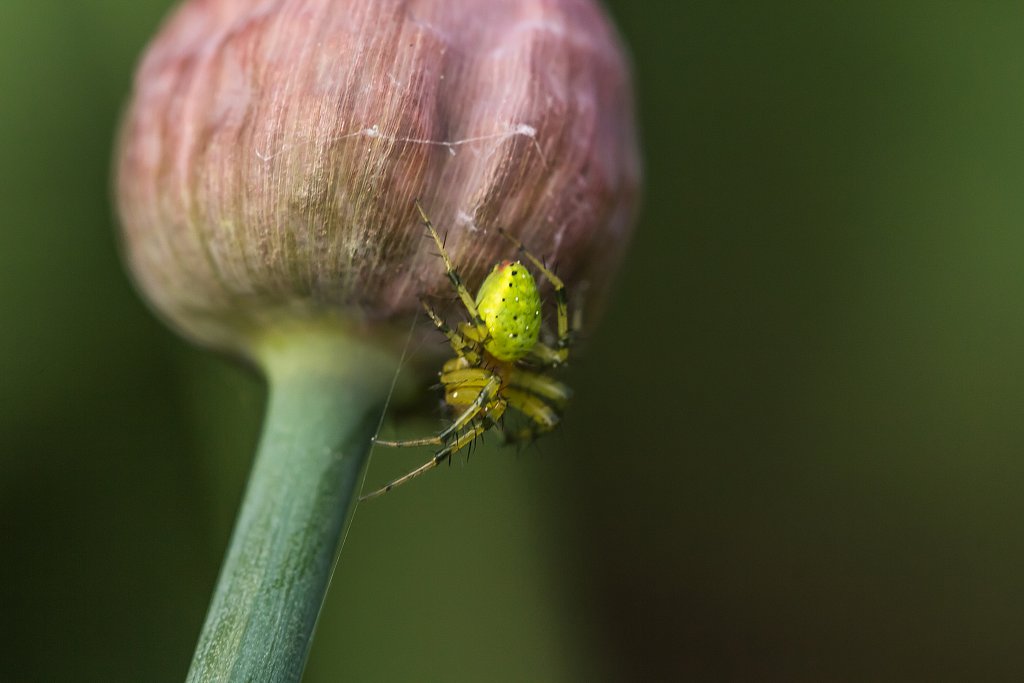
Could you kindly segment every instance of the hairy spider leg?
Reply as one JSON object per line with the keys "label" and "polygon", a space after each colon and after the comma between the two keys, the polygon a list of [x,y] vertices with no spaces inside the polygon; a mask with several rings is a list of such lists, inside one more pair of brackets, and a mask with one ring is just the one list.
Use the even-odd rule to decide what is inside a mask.
{"label": "hairy spider leg", "polygon": [[509,386],[530,392],[552,403],[559,408],[563,407],[571,398],[572,392],[568,386],[548,376],[520,368],[512,368],[504,375]]}
{"label": "hairy spider leg", "polygon": [[558,337],[555,350],[538,341],[531,354],[546,365],[557,366],[565,363],[568,358],[571,341],[571,332],[569,324],[568,303],[564,285],[561,279],[545,266],[542,261],[525,248],[522,242],[503,229],[498,231],[515,245],[521,254],[530,261],[533,265],[552,286],[554,290],[556,300]]}
{"label": "hairy spider leg", "polygon": [[523,414],[534,424],[531,429],[531,434],[539,434],[550,431],[556,427],[561,419],[557,411],[541,397],[510,387],[506,387],[502,395],[511,407]]}
{"label": "hairy spider leg", "polygon": [[428,230],[434,241],[444,262],[447,275],[468,313],[472,322],[471,328],[477,337],[477,341],[482,342],[488,338],[489,333],[485,323],[478,310],[474,299],[463,283],[448,254],[441,239],[417,198],[415,205],[420,215],[424,225]]}
{"label": "hairy spider leg", "polygon": [[466,404],[466,408],[449,426],[436,435],[416,439],[393,441],[375,439],[374,442],[379,445],[393,447],[413,447],[427,445],[442,445],[472,422],[482,411],[490,412],[489,408],[501,386],[501,377],[482,369],[468,368],[453,372],[465,374],[448,382],[442,373],[442,381],[450,395],[451,390],[448,388],[452,381],[463,383],[468,392],[478,388],[476,396]]}
{"label": "hairy spider leg", "polygon": [[446,337],[458,357],[463,358],[471,365],[479,365],[480,357],[479,346],[476,341],[465,336],[460,332],[452,329],[425,301],[421,300],[421,304],[434,324]]}
{"label": "hairy spider leg", "polygon": [[[391,489],[432,470],[454,454],[476,440],[478,436],[492,427],[493,422],[488,419],[477,423],[468,431],[464,432],[453,442],[445,446],[426,462],[407,474],[402,475],[390,483],[365,496],[359,496],[359,502],[366,501],[388,493]],[[502,404],[502,410],[499,414],[505,410]]]}
{"label": "hairy spider leg", "polygon": [[513,431],[501,425],[500,433],[506,443],[521,443],[533,441],[542,434],[552,431],[559,423],[561,416],[561,410],[571,398],[572,393],[569,387],[547,376],[520,368],[514,368],[506,377],[507,387],[502,390],[502,396],[507,400],[509,405],[526,416],[533,424]]}

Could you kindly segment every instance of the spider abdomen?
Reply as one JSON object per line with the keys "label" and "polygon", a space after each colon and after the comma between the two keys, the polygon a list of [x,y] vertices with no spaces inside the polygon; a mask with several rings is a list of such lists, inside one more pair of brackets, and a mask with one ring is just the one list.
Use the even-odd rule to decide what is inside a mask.
{"label": "spider abdomen", "polygon": [[476,298],[476,305],[490,336],[483,346],[491,355],[502,361],[511,361],[521,358],[530,352],[538,341],[541,321],[541,301],[536,282],[527,268],[519,261],[504,261],[497,264],[481,285]]}

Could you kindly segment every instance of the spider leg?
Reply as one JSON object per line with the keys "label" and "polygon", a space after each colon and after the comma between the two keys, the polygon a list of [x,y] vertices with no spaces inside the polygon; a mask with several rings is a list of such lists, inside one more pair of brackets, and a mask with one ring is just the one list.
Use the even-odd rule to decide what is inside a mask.
{"label": "spider leg", "polygon": [[532,441],[540,435],[551,431],[558,425],[560,418],[559,412],[540,397],[511,387],[506,387],[502,393],[509,405],[525,415],[531,421],[532,425],[513,431],[503,427],[501,433],[506,442],[517,443]]}
{"label": "spider leg", "polygon": [[524,390],[545,399],[558,408],[564,407],[572,396],[572,390],[564,384],[546,375],[519,368],[515,368],[508,372],[506,379],[510,387]]}
{"label": "spider leg", "polygon": [[477,336],[481,340],[486,339],[488,335],[488,330],[478,310],[474,299],[463,283],[448,254],[441,239],[418,199],[414,202],[424,224],[428,230],[436,245],[445,264],[447,275],[468,313],[472,322],[472,326]]}
{"label": "spider leg", "polygon": [[549,431],[555,428],[561,419],[558,411],[541,398],[523,391],[507,387],[503,393],[509,405],[526,415],[536,426],[541,431]]}
{"label": "spider leg", "polygon": [[545,266],[543,262],[525,248],[521,241],[511,235],[503,229],[498,231],[514,244],[523,256],[528,259],[541,274],[553,287],[556,299],[558,336],[555,349],[543,346],[549,352],[545,354],[546,358],[538,355],[539,359],[544,360],[547,365],[557,365],[564,364],[568,358],[572,333],[570,329],[568,311],[568,300],[564,285],[561,279]]}
{"label": "spider leg", "polygon": [[478,365],[480,356],[478,345],[473,341],[459,332],[451,328],[425,301],[421,300],[421,304],[434,324],[447,338],[453,349],[458,356],[466,359],[470,365]]}
{"label": "spider leg", "polygon": [[[442,445],[472,422],[481,412],[488,408],[501,386],[501,376],[491,374],[484,370],[471,368],[445,373],[449,375],[458,375],[454,379],[443,374],[442,379],[450,398],[452,392],[464,387],[471,391],[478,389],[476,396],[468,404],[464,411],[447,427],[436,435],[416,439],[393,441],[374,439],[374,443],[384,446],[397,447],[413,447],[427,445]],[[448,388],[454,383],[458,383],[463,376],[467,378],[455,389]],[[480,385],[480,377],[487,379]]]}
{"label": "spider leg", "polygon": [[481,421],[462,434],[452,443],[439,450],[433,457],[421,466],[394,480],[383,487],[360,497],[360,502],[377,497],[436,467],[446,459],[450,459],[452,454],[470,443],[490,426],[488,421]]}
{"label": "spider leg", "polygon": [[436,467],[447,459],[449,463],[452,455],[465,447],[473,444],[477,438],[494,425],[504,412],[506,404],[503,400],[498,399],[485,418],[471,425],[469,429],[462,433],[453,441],[436,452],[433,457],[421,466],[394,480],[383,487],[360,497],[360,502],[377,497]]}

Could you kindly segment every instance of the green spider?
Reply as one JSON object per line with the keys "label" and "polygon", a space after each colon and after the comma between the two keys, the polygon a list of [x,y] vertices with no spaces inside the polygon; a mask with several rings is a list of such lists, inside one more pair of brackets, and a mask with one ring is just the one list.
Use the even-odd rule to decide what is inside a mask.
{"label": "green spider", "polygon": [[[453,422],[438,434],[423,438],[400,441],[374,440],[379,445],[396,447],[439,446],[431,459],[421,466],[360,499],[364,500],[377,497],[439,465],[492,427],[497,428],[508,442],[527,442],[558,426],[561,412],[572,395],[569,388],[545,373],[567,362],[572,334],[569,323],[564,283],[516,239],[504,231],[500,231],[554,288],[557,312],[557,342],[553,348],[539,341],[542,303],[535,278],[521,261],[503,261],[497,264],[481,285],[475,299],[471,296],[454,267],[441,239],[421,205],[416,200],[416,207],[443,260],[447,275],[467,312],[469,320],[452,328],[423,300],[423,306],[436,327],[446,336],[456,355],[444,364],[439,375],[446,403],[459,413]],[[500,420],[510,407],[528,418],[528,425],[515,431],[508,431]]]}

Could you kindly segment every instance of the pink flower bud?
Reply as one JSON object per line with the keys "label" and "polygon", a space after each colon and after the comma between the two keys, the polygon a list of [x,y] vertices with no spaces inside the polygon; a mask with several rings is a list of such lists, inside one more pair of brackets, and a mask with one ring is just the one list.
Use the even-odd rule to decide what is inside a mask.
{"label": "pink flower bud", "polygon": [[588,284],[598,300],[613,271],[633,223],[639,171],[628,66],[616,34],[594,1],[582,0],[186,0],[167,21],[141,61],[123,128],[116,177],[126,256],[135,280],[158,311],[186,334],[205,344],[244,351],[249,337],[292,318],[338,317],[358,325],[410,314],[420,294],[451,294],[444,270],[413,206],[419,197],[472,290],[497,261],[515,255],[496,229],[504,228],[557,268],[570,289]]}

